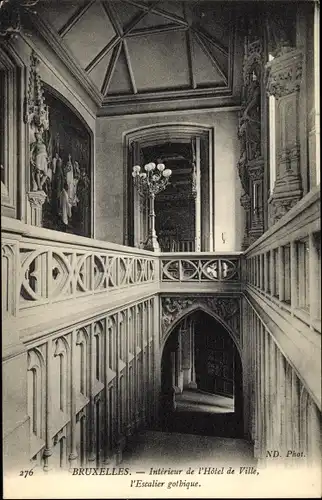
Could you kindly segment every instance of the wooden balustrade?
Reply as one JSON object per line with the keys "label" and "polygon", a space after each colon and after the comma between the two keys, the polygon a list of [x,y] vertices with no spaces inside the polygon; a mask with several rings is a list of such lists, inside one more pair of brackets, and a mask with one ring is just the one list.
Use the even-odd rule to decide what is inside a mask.
{"label": "wooden balustrade", "polygon": [[213,293],[220,292],[242,292],[242,268],[241,264],[242,256],[242,252],[232,252],[224,254],[213,252],[181,252],[179,253],[162,253],[160,257],[160,272],[161,290],[163,293],[170,292],[207,292],[212,291]]}
{"label": "wooden balustrade", "polygon": [[247,250],[243,302],[243,331],[242,335],[244,366],[248,368],[245,373],[244,388],[247,431],[255,443],[256,454],[259,459],[268,460],[267,451],[278,450],[287,465],[317,464],[320,456],[320,440],[319,423],[321,408],[321,391],[320,384],[321,362],[320,358],[321,342],[320,303],[320,194],[317,190],[310,193]]}
{"label": "wooden balustrade", "polygon": [[291,316],[296,318],[314,330],[321,332],[320,309],[321,298],[320,281],[320,262],[321,246],[320,223],[320,201],[319,192],[315,191],[307,196],[253,245],[249,248],[245,255],[246,259],[246,286],[255,291],[271,303],[276,305]]}
{"label": "wooden balustrade", "polygon": [[163,253],[161,256],[161,281],[199,282],[206,281],[241,281],[240,268],[240,258],[241,252],[236,252],[229,254],[206,253],[204,252],[200,253],[182,252],[178,256],[176,255]]}
{"label": "wooden balustrade", "polygon": [[101,306],[106,311],[106,296],[109,295],[109,307],[118,299],[124,302],[123,293],[125,289],[129,301],[138,296],[138,287],[142,288],[142,293],[150,294],[156,292],[159,280],[158,259],[153,253],[145,251],[35,227],[27,227],[15,220],[2,218],[2,300],[4,327],[11,329],[14,323],[17,330],[28,330],[25,335],[30,336],[32,329],[36,335],[38,324],[44,330],[43,322],[62,321],[64,317],[70,325],[73,316],[84,319],[86,312]]}

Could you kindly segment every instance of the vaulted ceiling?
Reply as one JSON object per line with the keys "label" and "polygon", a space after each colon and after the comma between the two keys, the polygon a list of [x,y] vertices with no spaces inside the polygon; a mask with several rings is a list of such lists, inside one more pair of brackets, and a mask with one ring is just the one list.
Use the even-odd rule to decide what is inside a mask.
{"label": "vaulted ceiling", "polygon": [[160,1],[130,0],[107,1],[99,0],[73,1],[41,0],[37,7],[38,16],[54,31],[63,47],[67,50],[93,83],[105,103],[153,98],[194,97],[201,95],[226,95],[232,90],[232,74],[234,51],[234,33],[231,4],[209,1],[194,0],[188,1]]}

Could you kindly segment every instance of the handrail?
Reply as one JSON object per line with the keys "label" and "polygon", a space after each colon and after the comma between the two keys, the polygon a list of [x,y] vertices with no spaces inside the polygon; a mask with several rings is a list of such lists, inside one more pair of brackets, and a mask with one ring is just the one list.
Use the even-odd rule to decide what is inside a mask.
{"label": "handrail", "polygon": [[[270,244],[278,245],[281,239],[288,238],[288,236],[292,231],[299,230],[300,228],[313,221],[316,226],[316,230],[320,230],[320,185],[316,186],[279,220],[251,245],[247,249],[244,253],[246,257],[254,254]],[[309,215],[310,219],[306,220]]]}
{"label": "handrail", "polygon": [[201,251],[197,252],[163,252],[159,255],[162,259],[169,258],[180,258],[184,257],[195,258],[228,257],[238,257],[244,255],[244,251],[225,251],[227,252],[219,251]]}
{"label": "handrail", "polygon": [[21,237],[32,238],[36,240],[40,240],[81,247],[88,247],[107,250],[129,254],[146,255],[155,257],[157,254],[153,252],[135,247],[131,247],[114,243],[96,239],[67,233],[39,227],[27,225],[18,220],[2,216],[1,217],[1,227],[2,233],[15,234]]}

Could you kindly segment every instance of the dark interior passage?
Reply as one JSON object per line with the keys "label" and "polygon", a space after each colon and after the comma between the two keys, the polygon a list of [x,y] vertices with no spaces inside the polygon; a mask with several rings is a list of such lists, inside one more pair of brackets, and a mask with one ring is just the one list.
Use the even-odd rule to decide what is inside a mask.
{"label": "dark interior passage", "polygon": [[227,330],[217,321],[202,311],[197,311],[182,320],[169,337],[163,351],[162,364],[162,390],[160,410],[160,416],[161,428],[165,431],[224,437],[243,437],[242,408],[242,367],[239,353]]}

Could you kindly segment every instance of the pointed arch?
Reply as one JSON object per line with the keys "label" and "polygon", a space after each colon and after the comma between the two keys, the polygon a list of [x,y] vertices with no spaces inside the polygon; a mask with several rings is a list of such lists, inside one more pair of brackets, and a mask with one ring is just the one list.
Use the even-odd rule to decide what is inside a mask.
{"label": "pointed arch", "polygon": [[[178,424],[180,418],[179,414],[175,424],[171,423],[163,417],[163,413],[167,414],[167,406],[164,406],[169,399],[169,387],[184,391],[182,376],[182,367],[179,354],[179,362],[176,361],[176,347],[175,343],[171,345],[171,335],[174,334],[174,342],[176,338],[175,331],[179,324],[194,313],[198,311],[211,318],[225,330],[220,334],[229,339],[234,348],[234,361],[232,366],[234,410],[224,424],[219,415],[213,422],[215,428],[207,427],[207,431],[212,435],[222,435],[219,429],[223,425],[225,429],[223,432],[228,434],[226,437],[236,437],[241,438],[245,437],[244,430],[244,397],[243,393],[244,379],[244,372],[243,359],[240,342],[237,334],[225,320],[221,317],[205,303],[196,301],[182,310],[164,333],[160,345],[161,394],[159,406],[161,424],[166,430],[168,425],[178,425],[181,430],[181,424]],[[196,384],[197,391],[201,382],[196,382],[197,378],[195,361],[193,361],[195,376],[192,381]],[[202,363],[204,363],[204,355],[206,351],[202,351]],[[183,423],[183,429],[190,429],[188,420],[187,428]],[[182,346],[177,344],[180,352]],[[179,431],[177,432],[190,432],[189,430]],[[198,335],[199,339],[203,335]],[[169,355],[174,357],[169,359]]]}
{"label": "pointed arch", "polygon": [[165,344],[169,337],[181,320],[188,316],[194,312],[199,310],[207,314],[213,318],[219,323],[221,324],[231,338],[234,343],[236,347],[242,362],[243,363],[241,344],[236,332],[228,325],[226,321],[213,311],[210,307],[203,303],[197,301],[191,305],[181,311],[162,336],[160,348],[161,357]]}

